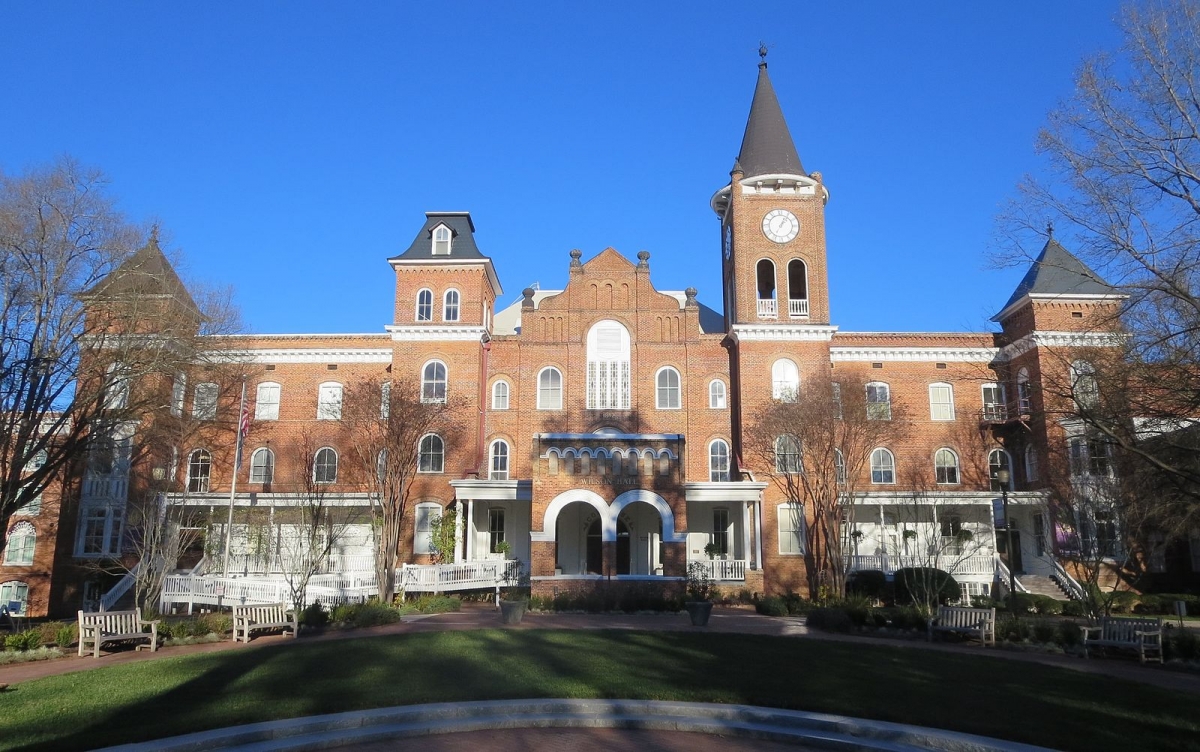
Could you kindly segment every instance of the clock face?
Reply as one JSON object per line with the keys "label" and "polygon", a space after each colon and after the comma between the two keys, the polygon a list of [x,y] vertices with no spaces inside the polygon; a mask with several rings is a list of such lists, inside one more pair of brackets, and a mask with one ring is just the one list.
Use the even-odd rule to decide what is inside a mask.
{"label": "clock face", "polygon": [[776,243],[786,243],[795,238],[799,230],[799,221],[791,212],[781,209],[775,209],[766,214],[762,223],[762,227],[765,237]]}
{"label": "clock face", "polygon": [[727,225],[725,229],[724,238],[724,254],[726,259],[729,259],[731,255],[732,243],[732,226]]}

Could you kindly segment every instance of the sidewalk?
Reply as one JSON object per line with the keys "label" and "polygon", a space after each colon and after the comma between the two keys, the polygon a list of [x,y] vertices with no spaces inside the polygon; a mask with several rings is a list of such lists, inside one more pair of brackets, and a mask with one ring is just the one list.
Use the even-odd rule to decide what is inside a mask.
{"label": "sidewalk", "polygon": [[[358,630],[334,630],[299,638],[300,645],[322,641],[354,639],[374,636],[439,631],[489,629],[540,629],[585,630],[614,629],[656,631],[704,631],[722,633],[766,635],[894,647],[909,650],[931,650],[1036,663],[1157,686],[1170,690],[1200,694],[1200,674],[1141,664],[1126,657],[1090,659],[967,645],[831,634],[806,629],[802,617],[766,617],[745,609],[715,608],[708,628],[692,628],[685,614],[587,614],[529,613],[520,625],[503,627],[498,610],[487,604],[469,603],[459,612],[434,615],[405,616],[400,623]],[[229,641],[163,648],[154,653],[126,649],[102,653],[101,658],[71,656],[60,659],[0,666],[0,683],[16,684],[38,678],[160,658],[236,650],[251,650],[293,640],[285,636],[262,636],[247,644]]]}

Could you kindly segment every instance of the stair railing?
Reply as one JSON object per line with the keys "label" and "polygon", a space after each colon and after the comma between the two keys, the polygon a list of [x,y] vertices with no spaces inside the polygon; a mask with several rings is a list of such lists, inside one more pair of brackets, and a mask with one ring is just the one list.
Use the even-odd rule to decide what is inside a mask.
{"label": "stair railing", "polygon": [[1010,582],[1014,583],[1018,593],[1029,593],[1028,589],[1017,579],[1010,577],[1010,573],[1008,568],[1004,562],[997,555],[995,559],[996,569],[996,576],[1004,591],[1008,592]]}
{"label": "stair railing", "polygon": [[134,583],[137,573],[141,565],[141,561],[131,569],[107,592],[102,595],[99,606],[100,611],[108,611],[128,592]]}
{"label": "stair railing", "polygon": [[1085,592],[1083,588],[1061,565],[1056,558],[1050,557],[1058,583],[1066,592],[1071,599],[1081,601],[1085,600]]}

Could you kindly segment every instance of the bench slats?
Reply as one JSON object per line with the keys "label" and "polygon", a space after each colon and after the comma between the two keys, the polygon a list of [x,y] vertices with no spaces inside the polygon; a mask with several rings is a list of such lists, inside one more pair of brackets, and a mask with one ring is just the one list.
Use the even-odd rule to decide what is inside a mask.
{"label": "bench slats", "polygon": [[293,639],[298,633],[298,622],[294,608],[284,602],[274,604],[238,605],[233,606],[233,618],[234,622],[233,641],[249,642],[251,631],[257,629],[290,629]]}
{"label": "bench slats", "polygon": [[995,645],[995,608],[990,609],[947,606],[940,606],[937,615],[929,624],[929,636],[931,640],[933,632],[950,632],[974,635],[985,644]]}
{"label": "bench slats", "polygon": [[1099,625],[1080,627],[1082,633],[1085,658],[1090,657],[1089,647],[1104,647],[1127,648],[1137,650],[1140,662],[1144,663],[1148,660],[1156,660],[1161,664],[1163,660],[1162,641],[1162,618],[1130,617],[1101,617]]}
{"label": "bench slats", "polygon": [[[94,612],[90,613],[80,610],[78,614],[79,637],[78,656],[84,656],[90,644],[94,657],[99,658],[101,645],[106,642],[112,642],[147,639],[152,652],[157,651],[157,632],[158,620],[143,620],[137,611]],[[136,649],[141,650],[145,645],[138,645]]]}

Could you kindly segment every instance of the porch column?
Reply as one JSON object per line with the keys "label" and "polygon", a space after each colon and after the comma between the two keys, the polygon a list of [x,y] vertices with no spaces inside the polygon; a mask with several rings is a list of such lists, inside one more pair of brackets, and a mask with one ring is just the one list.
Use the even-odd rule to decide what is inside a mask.
{"label": "porch column", "polygon": [[474,500],[467,500],[467,510],[464,521],[464,527],[466,535],[465,547],[465,556],[468,561],[474,560],[474,546],[473,523],[474,517],[473,513],[474,507]]}
{"label": "porch column", "polygon": [[748,559],[751,559],[751,543],[750,520],[750,510],[748,502],[743,502],[743,556]]}
{"label": "porch column", "polygon": [[462,563],[464,560],[464,540],[463,538],[465,505],[463,501],[456,499],[455,504],[457,508],[457,513],[455,523],[455,542],[454,559],[455,563]]}
{"label": "porch column", "polygon": [[763,551],[762,546],[762,504],[761,499],[754,503],[755,509],[755,564],[757,569],[762,569],[762,555]]}

